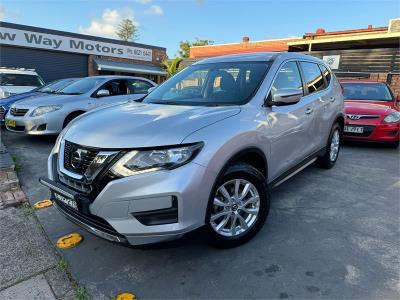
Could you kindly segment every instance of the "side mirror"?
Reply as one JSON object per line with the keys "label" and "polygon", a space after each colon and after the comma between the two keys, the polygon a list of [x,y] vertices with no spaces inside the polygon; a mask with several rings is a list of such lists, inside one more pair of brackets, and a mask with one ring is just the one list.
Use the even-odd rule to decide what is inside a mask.
{"label": "side mirror", "polygon": [[156,86],[152,86],[154,87],[149,88],[147,91],[148,94],[155,90],[156,88]]}
{"label": "side mirror", "polygon": [[97,98],[98,97],[105,97],[110,96],[110,92],[109,91],[105,89],[102,89],[100,90],[96,93]]}
{"label": "side mirror", "polygon": [[299,102],[303,95],[303,91],[296,89],[280,89],[273,93],[272,98],[270,105],[282,106],[287,105],[294,104]]}

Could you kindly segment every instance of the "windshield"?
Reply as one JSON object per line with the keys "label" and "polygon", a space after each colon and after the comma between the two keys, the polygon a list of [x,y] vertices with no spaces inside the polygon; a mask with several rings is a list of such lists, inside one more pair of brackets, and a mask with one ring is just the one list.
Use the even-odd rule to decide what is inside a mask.
{"label": "windshield", "polygon": [[344,91],[343,92],[345,100],[359,100],[382,101],[392,101],[393,99],[392,95],[389,89],[385,84],[379,83],[342,83]]}
{"label": "windshield", "polygon": [[47,84],[42,87],[37,89],[36,91],[43,93],[53,93],[65,87],[72,82],[78,80],[76,79],[63,79],[59,80],[53,81]]}
{"label": "windshield", "polygon": [[43,85],[44,83],[42,79],[37,75],[19,74],[3,73],[1,74],[0,75],[0,85],[3,86],[33,86],[38,87]]}
{"label": "windshield", "polygon": [[200,105],[204,106],[227,105],[241,105],[247,103],[258,88],[264,78],[270,64],[267,62],[234,62],[230,63],[215,63],[194,65],[190,66],[171,78],[147,96],[143,102],[148,103],[183,105]]}
{"label": "windshield", "polygon": [[93,88],[97,86],[105,80],[101,78],[92,77],[88,77],[76,81],[69,85],[56,92],[57,94],[78,95],[86,93],[93,89]]}

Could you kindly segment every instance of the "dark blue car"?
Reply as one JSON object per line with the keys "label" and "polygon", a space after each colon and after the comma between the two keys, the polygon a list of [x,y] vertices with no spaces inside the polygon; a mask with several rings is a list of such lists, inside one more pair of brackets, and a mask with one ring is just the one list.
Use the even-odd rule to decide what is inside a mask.
{"label": "dark blue car", "polygon": [[53,81],[40,87],[28,92],[18,94],[10,96],[6,98],[0,99],[0,120],[1,124],[4,124],[4,119],[11,105],[17,101],[21,100],[25,100],[29,98],[34,98],[40,96],[44,97],[46,93],[50,95],[60,90],[68,85],[74,81],[75,81],[79,78],[68,78],[66,79],[62,79]]}

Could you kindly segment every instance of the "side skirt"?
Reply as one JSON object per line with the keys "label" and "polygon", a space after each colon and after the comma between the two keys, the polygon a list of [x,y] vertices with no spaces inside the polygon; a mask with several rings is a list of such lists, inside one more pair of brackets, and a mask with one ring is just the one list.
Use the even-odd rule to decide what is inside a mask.
{"label": "side skirt", "polygon": [[275,179],[269,184],[271,188],[274,188],[278,186],[298,173],[316,161],[319,157],[324,155],[326,150],[326,146],[324,148],[314,153],[292,168],[291,168]]}

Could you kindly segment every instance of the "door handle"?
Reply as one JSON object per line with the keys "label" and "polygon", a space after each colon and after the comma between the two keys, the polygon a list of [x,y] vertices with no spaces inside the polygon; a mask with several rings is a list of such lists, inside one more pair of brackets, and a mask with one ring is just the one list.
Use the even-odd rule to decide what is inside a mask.
{"label": "door handle", "polygon": [[313,108],[307,108],[305,112],[307,114],[311,114],[313,112]]}
{"label": "door handle", "polygon": [[333,102],[337,99],[335,97],[330,97],[330,102]]}

